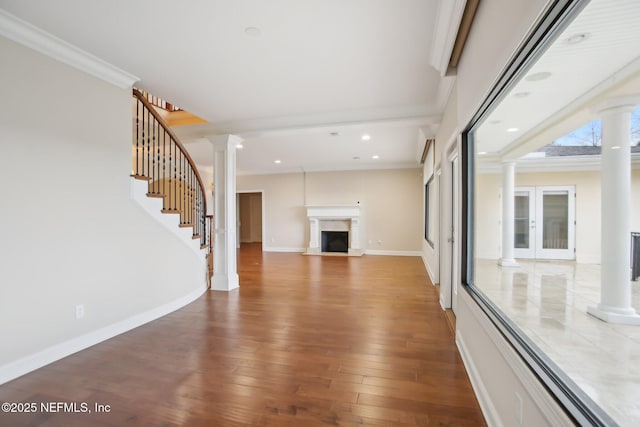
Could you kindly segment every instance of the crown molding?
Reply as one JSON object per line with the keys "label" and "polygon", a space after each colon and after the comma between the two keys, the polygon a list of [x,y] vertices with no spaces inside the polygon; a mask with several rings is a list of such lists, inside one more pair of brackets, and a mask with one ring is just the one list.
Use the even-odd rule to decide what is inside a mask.
{"label": "crown molding", "polygon": [[440,73],[441,77],[444,77],[447,71],[452,52],[458,32],[466,4],[466,0],[439,0],[438,3],[436,22],[433,31],[433,39],[430,60],[431,65]]}
{"label": "crown molding", "polygon": [[123,89],[132,87],[139,78],[120,69],[93,55],[43,30],[5,11],[0,8],[0,35],[32,49],[111,84]]}

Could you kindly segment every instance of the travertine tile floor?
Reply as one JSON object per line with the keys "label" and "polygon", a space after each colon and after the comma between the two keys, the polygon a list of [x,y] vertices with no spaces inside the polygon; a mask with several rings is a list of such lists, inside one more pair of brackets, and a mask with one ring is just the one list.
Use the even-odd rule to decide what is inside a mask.
{"label": "travertine tile floor", "polygon": [[[475,266],[475,283],[492,301],[586,393],[621,426],[640,426],[640,326],[615,325],[606,323],[586,313],[587,306],[596,305],[600,299],[600,265],[583,264],[567,261],[541,261],[519,260],[519,267],[499,267],[495,260],[477,259]],[[640,282],[630,282],[632,290],[632,305],[640,314]]]}

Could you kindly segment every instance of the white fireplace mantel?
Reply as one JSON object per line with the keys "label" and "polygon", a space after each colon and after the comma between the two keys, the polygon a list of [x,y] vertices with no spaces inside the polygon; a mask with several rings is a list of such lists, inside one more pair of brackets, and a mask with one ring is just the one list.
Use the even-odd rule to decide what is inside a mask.
{"label": "white fireplace mantel", "polygon": [[331,228],[336,226],[339,222],[343,222],[349,233],[349,242],[348,255],[358,256],[362,255],[360,240],[360,204],[355,205],[307,205],[306,207],[310,230],[309,237],[309,244],[305,254],[321,254],[321,235],[322,231],[330,231]]}

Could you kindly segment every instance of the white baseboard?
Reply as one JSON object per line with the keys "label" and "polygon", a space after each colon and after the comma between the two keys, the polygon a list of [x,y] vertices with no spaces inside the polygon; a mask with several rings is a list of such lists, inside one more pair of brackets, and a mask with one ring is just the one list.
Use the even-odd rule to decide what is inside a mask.
{"label": "white baseboard", "polygon": [[4,365],[0,367],[0,385],[5,383],[42,367],[111,338],[166,315],[190,303],[202,295],[207,289],[206,285],[198,288],[186,295],[171,302],[99,329],[55,345],[33,354]]}
{"label": "white baseboard", "polygon": [[305,248],[287,247],[265,247],[267,246],[263,247],[263,252],[287,252],[300,253],[305,252]]}
{"label": "white baseboard", "polygon": [[502,422],[486,388],[469,352],[464,342],[464,340],[460,332],[456,330],[456,335],[455,340],[476,396],[488,426],[493,427],[501,427],[503,426]]}
{"label": "white baseboard", "polygon": [[422,251],[401,251],[379,250],[372,250],[366,249],[368,250],[364,250],[364,254],[369,255],[374,255],[397,256],[417,256],[422,257]]}

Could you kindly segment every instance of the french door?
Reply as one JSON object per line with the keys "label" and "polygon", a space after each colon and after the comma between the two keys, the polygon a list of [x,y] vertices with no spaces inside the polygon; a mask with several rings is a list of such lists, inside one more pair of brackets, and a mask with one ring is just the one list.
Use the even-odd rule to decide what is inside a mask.
{"label": "french door", "polygon": [[519,258],[544,259],[575,259],[575,194],[573,186],[546,186],[542,187],[515,187],[514,220],[514,257]]}

